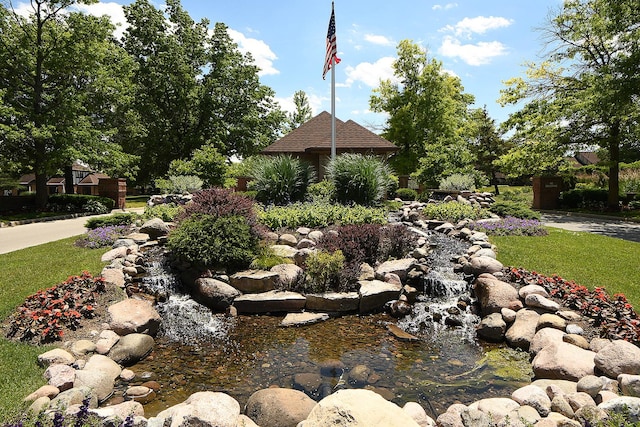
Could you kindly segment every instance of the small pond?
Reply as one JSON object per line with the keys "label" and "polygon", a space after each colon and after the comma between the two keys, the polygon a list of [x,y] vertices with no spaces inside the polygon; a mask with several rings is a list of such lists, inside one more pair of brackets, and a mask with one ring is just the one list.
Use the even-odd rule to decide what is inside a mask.
{"label": "small pond", "polygon": [[[214,314],[179,292],[179,285],[167,272],[155,272],[149,283],[156,287],[171,288],[173,295],[158,308],[163,317],[163,327],[151,356],[133,367],[138,376],[136,384],[149,380],[157,381],[162,387],[156,399],[145,405],[145,416],[151,416],[186,399],[190,395],[199,391],[217,391],[229,394],[243,406],[251,394],[260,389],[275,386],[301,389],[316,401],[339,388],[369,388],[401,406],[410,401],[419,402],[434,419],[450,405],[459,402],[467,404],[485,397],[509,396],[514,389],[530,382],[531,372],[528,353],[496,345],[480,343],[475,340],[475,326],[480,319],[469,313],[458,315],[460,326],[446,326],[444,319],[448,311],[454,310],[460,296],[469,294],[469,285],[451,272],[450,260],[453,254],[463,252],[463,247],[436,235],[430,238],[434,252],[424,294],[420,296],[411,315],[399,321],[383,313],[367,315],[350,315],[303,327],[283,328],[279,326],[283,316],[240,316],[232,318]],[[386,330],[390,322],[420,338],[415,342],[400,341]],[[354,382],[349,373],[358,365],[367,366],[369,373],[367,383]]]}

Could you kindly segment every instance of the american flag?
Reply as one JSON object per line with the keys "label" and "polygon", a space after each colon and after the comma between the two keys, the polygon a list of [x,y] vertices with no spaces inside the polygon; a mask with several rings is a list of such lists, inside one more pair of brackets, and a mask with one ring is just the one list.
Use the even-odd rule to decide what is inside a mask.
{"label": "american flag", "polygon": [[340,63],[340,59],[337,56],[336,30],[335,25],[335,16],[332,1],[332,10],[328,28],[326,43],[326,53],[323,71],[323,79],[324,81],[327,72],[331,69],[333,60],[335,60],[336,64]]}

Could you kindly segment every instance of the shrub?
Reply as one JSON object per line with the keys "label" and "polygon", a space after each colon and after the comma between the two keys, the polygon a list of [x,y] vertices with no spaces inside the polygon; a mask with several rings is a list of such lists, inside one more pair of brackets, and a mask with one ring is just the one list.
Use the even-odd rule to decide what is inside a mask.
{"label": "shrub", "polygon": [[472,205],[451,201],[453,202],[439,203],[429,203],[425,205],[422,213],[426,218],[444,221],[458,222],[463,219],[477,220],[478,219],[491,217],[487,210]]}
{"label": "shrub", "polygon": [[322,293],[334,290],[338,290],[340,286],[340,273],[343,268],[345,262],[345,258],[341,251],[337,250],[331,253],[323,250],[309,254],[307,258],[305,269],[307,276],[306,286],[305,291],[312,293]]}
{"label": "shrub", "polygon": [[170,222],[174,221],[181,211],[182,211],[183,207],[175,203],[167,203],[151,206],[146,206],[143,215],[144,219],[159,218],[166,222]]}
{"label": "shrub", "polygon": [[168,179],[156,179],[155,186],[162,192],[166,194],[183,194],[192,193],[202,189],[203,185],[203,181],[199,177],[192,175],[179,175],[175,176],[169,176]]}
{"label": "shrub", "polygon": [[640,169],[630,169],[622,169],[619,174],[620,186],[620,191],[623,193],[640,193]]}
{"label": "shrub", "polygon": [[410,230],[406,225],[401,224],[399,225],[391,225],[383,226],[380,230],[380,245],[378,249],[378,260],[382,262],[392,258],[399,259],[404,257],[415,248],[418,239],[418,235]]}
{"label": "shrub", "polygon": [[119,238],[129,230],[129,225],[109,225],[99,227],[89,230],[86,236],[82,237],[75,242],[76,246],[90,248],[97,248],[111,246]]}
{"label": "shrub", "polygon": [[495,202],[490,206],[489,210],[494,213],[501,217],[512,217],[524,219],[540,219],[540,213],[536,212],[520,203],[507,201],[503,201],[501,202]]}
{"label": "shrub", "polygon": [[351,207],[326,203],[296,203],[285,207],[275,206],[270,206],[264,209],[259,210],[258,214],[260,222],[272,230],[283,228],[293,229],[301,226],[314,227],[325,227],[337,224],[345,225],[352,224],[365,224],[370,223],[383,224],[387,222],[387,211],[382,208],[374,208],[357,205]]}
{"label": "shrub", "polygon": [[348,153],[336,157],[330,161],[327,167],[327,176],[334,185],[336,190],[336,200],[344,204],[351,204],[372,205],[381,201],[385,196],[390,186],[390,168],[377,157]]}
{"label": "shrub", "polygon": [[279,155],[274,157],[263,157],[260,162],[255,162],[251,174],[253,178],[250,184],[250,188],[256,191],[256,199],[261,202],[267,204],[285,205],[294,202],[304,200],[308,187],[314,179],[315,174],[311,166],[305,162],[287,155]]}
{"label": "shrub", "polygon": [[101,227],[112,226],[126,226],[131,224],[136,220],[137,215],[129,213],[117,213],[112,215],[100,217],[96,217],[90,218],[85,222],[85,227],[91,230]]}
{"label": "shrub", "polygon": [[335,188],[332,182],[327,180],[324,180],[317,183],[311,184],[308,188],[307,194],[307,198],[311,203],[325,202],[327,203],[334,199],[335,195]]}
{"label": "shrub", "polygon": [[[71,194],[55,194],[48,197],[47,210],[54,212],[77,212],[106,213],[114,209],[115,201],[109,198],[91,195]],[[99,212],[92,212],[97,209],[102,210]],[[100,205],[104,207],[103,209]]]}
{"label": "shrub", "polygon": [[408,188],[398,188],[395,193],[395,196],[405,201],[412,201],[417,200],[418,195],[416,190]]}
{"label": "shrub", "polygon": [[475,191],[475,177],[471,174],[453,174],[441,180],[439,186],[439,190],[454,191]]}
{"label": "shrub", "polygon": [[258,238],[253,232],[245,217],[234,215],[223,216],[205,215],[194,215],[179,223],[178,227],[169,235],[168,246],[179,258],[204,268],[214,268],[222,267],[228,272],[238,271],[249,266],[256,254],[258,246]]}
{"label": "shrub", "polygon": [[265,245],[261,245],[258,251],[257,257],[251,262],[250,267],[251,269],[264,270],[269,270],[273,267],[277,265],[284,264],[290,264],[294,262],[291,259],[276,255],[270,246]]}
{"label": "shrub", "polygon": [[508,188],[501,191],[500,196],[503,201],[517,202],[526,205],[531,206],[532,202],[533,194],[532,187],[528,187],[512,188]]}
{"label": "shrub", "polygon": [[495,221],[480,222],[475,224],[474,229],[489,234],[487,235],[504,236],[541,236],[548,235],[548,231],[538,219],[522,219],[508,216],[499,220]]}
{"label": "shrub", "polygon": [[603,209],[607,206],[608,198],[608,192],[606,189],[586,188],[577,188],[572,190],[562,192],[559,199],[560,207],[571,209],[579,208],[594,209]]}
{"label": "shrub", "polygon": [[329,252],[341,251],[346,262],[358,264],[365,262],[372,265],[376,262],[378,254],[378,249],[380,242],[380,226],[373,224],[364,224],[362,225],[349,225],[338,227],[335,233],[326,233],[318,243],[318,247]]}

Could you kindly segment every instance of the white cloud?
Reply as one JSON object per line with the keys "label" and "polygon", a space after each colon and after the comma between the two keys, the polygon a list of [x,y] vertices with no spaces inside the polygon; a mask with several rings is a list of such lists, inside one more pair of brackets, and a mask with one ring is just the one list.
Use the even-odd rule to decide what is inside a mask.
{"label": "white cloud", "polygon": [[382,35],[366,34],[364,37],[366,41],[367,41],[373,44],[385,46],[391,46],[395,45],[395,42],[387,37]]}
{"label": "white cloud", "polygon": [[105,15],[109,16],[111,21],[116,27],[114,34],[115,39],[121,39],[125,31],[128,26],[122,5],[112,2],[100,2],[93,4],[76,4],[75,8],[80,11],[93,16],[101,16]]}
{"label": "white cloud", "polygon": [[473,18],[465,18],[457,23],[453,26],[449,25],[444,28],[444,31],[452,31],[458,36],[465,36],[469,37],[473,34],[483,34],[488,31],[509,26],[513,23],[513,21],[502,17],[497,17],[491,16],[487,17],[481,16]]}
{"label": "white cloud", "polygon": [[239,50],[243,53],[250,52],[254,60],[255,65],[260,68],[259,75],[276,75],[281,72],[275,68],[273,64],[277,57],[271,49],[264,41],[248,37],[238,31],[229,28],[228,31],[229,36],[238,44]]}
{"label": "white cloud", "polygon": [[345,71],[347,75],[346,85],[351,86],[354,82],[359,81],[370,87],[377,87],[381,80],[391,79],[392,81],[395,79],[392,65],[396,58],[392,57],[384,57],[379,59],[374,63],[363,62],[354,67],[350,66],[346,67]]}
{"label": "white cloud", "polygon": [[459,7],[457,3],[448,3],[444,5],[438,4],[432,6],[432,10],[447,10]]}
{"label": "white cloud", "polygon": [[450,36],[444,38],[442,46],[438,50],[440,54],[449,57],[458,57],[468,64],[474,66],[484,65],[490,63],[491,59],[495,57],[507,54],[507,47],[498,41],[486,42],[479,42],[476,44],[463,44],[458,40]]}

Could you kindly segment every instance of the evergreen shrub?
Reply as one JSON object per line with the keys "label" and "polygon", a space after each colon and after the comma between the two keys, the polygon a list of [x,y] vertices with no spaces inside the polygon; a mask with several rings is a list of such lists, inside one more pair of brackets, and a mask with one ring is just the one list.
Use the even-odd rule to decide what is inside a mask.
{"label": "evergreen shrub", "polygon": [[404,201],[413,201],[417,200],[418,195],[416,190],[409,188],[398,188],[395,193],[395,197],[399,198]]}
{"label": "evergreen shrub", "polygon": [[607,206],[608,200],[608,190],[596,188],[577,188],[572,190],[561,192],[559,199],[560,208],[573,209],[579,208],[594,209],[603,209]]}
{"label": "evergreen shrub", "polygon": [[137,216],[136,214],[126,213],[118,213],[108,216],[96,217],[89,218],[85,223],[85,227],[91,230],[101,227],[112,226],[126,226],[132,224],[136,220]]}
{"label": "evergreen shrub", "polygon": [[256,200],[265,204],[286,205],[293,202],[304,200],[307,190],[309,186],[315,178],[315,173],[313,169],[309,164],[289,155],[279,155],[274,157],[265,156],[258,162],[254,162],[251,175],[253,179],[250,183],[250,189],[256,191]]}
{"label": "evergreen shrub", "polygon": [[[99,213],[107,213],[114,209],[115,204],[115,200],[105,197],[92,195],[72,194],[54,194],[49,196],[47,204],[47,210],[54,212],[69,212],[78,213],[82,212]],[[103,208],[99,208],[101,204]]]}
{"label": "evergreen shrub", "polygon": [[334,184],[336,191],[336,201],[345,204],[359,204],[368,206],[376,204],[383,200],[391,186],[391,172],[388,166],[378,157],[351,153],[341,155],[330,161],[327,167],[327,176]]}

